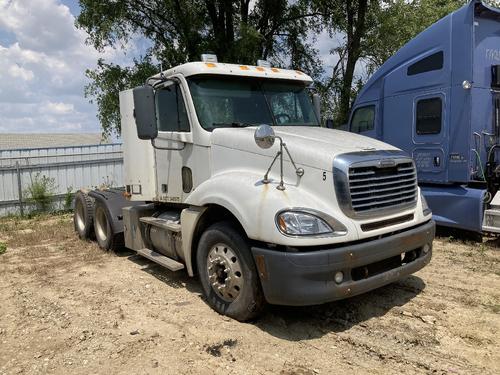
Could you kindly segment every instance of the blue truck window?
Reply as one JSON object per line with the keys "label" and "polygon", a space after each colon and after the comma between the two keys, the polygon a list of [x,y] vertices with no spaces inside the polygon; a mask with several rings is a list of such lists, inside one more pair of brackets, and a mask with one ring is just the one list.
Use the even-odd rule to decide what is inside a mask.
{"label": "blue truck window", "polygon": [[444,59],[444,55],[443,51],[440,51],[424,58],[413,64],[408,67],[407,74],[409,76],[415,75],[430,71],[441,70],[443,67]]}
{"label": "blue truck window", "polygon": [[436,98],[422,99],[417,102],[416,117],[416,133],[419,135],[427,135],[438,134],[441,132],[442,122],[442,99],[438,97]]}
{"label": "blue truck window", "polygon": [[374,128],[375,108],[374,104],[369,106],[361,107],[356,109],[352,118],[351,123],[351,131],[354,132],[359,133],[375,129]]}
{"label": "blue truck window", "polygon": [[156,92],[156,110],[158,121],[158,129],[161,131],[190,132],[190,127],[184,102],[181,90],[178,84],[172,84]]}

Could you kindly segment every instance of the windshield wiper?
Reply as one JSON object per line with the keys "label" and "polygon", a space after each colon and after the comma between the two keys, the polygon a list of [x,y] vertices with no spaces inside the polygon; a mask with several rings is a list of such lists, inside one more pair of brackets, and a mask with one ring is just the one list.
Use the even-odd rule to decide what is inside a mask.
{"label": "windshield wiper", "polygon": [[236,127],[240,128],[253,126],[257,126],[257,124],[248,123],[244,122],[232,122],[230,123],[214,123],[213,122],[212,127]]}

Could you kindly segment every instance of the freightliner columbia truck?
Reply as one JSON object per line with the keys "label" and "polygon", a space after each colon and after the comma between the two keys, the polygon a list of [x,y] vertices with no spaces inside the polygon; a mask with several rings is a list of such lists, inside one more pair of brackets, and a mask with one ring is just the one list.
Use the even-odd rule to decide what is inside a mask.
{"label": "freightliner columbia truck", "polygon": [[420,188],[430,207],[437,224],[482,233],[500,233],[500,162],[500,11],[475,0],[437,22],[405,45],[376,72],[363,88],[355,102],[349,123],[349,131],[379,139],[407,151],[415,160]]}
{"label": "freightliner columbia truck", "polygon": [[81,191],[76,196],[74,217],[75,227],[81,238],[95,238],[102,249],[114,249],[122,244],[172,271],[186,270],[189,276],[199,276],[207,303],[218,312],[242,321],[256,317],[265,304],[298,305],[319,304],[356,295],[398,280],[421,269],[430,261],[435,227],[431,213],[419,191],[413,159],[399,149],[364,136],[320,127],[317,95],[310,95],[311,78],[302,72],[275,68],[262,61],[255,66],[218,63],[215,55],[208,55],[199,62],[193,62],[172,68],[148,79],[146,85],[120,92],[121,125],[124,151],[124,189]]}

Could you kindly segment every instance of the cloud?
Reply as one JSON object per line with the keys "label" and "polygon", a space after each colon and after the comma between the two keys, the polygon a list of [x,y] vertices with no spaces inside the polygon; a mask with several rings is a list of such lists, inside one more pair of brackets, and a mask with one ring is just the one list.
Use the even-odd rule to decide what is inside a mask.
{"label": "cloud", "polygon": [[96,118],[96,107],[83,97],[84,86],[88,83],[84,73],[87,68],[93,68],[98,58],[102,57],[109,61],[125,60],[123,53],[109,48],[100,53],[85,44],[86,34],[74,26],[75,18],[68,7],[59,0],[26,0],[20,1],[0,0],[0,132],[30,132],[99,131],[100,127]]}
{"label": "cloud", "polygon": [[70,103],[66,103],[58,102],[59,103],[48,102],[46,105],[45,109],[48,113],[61,114],[65,114],[72,113],[74,110],[74,105]]}

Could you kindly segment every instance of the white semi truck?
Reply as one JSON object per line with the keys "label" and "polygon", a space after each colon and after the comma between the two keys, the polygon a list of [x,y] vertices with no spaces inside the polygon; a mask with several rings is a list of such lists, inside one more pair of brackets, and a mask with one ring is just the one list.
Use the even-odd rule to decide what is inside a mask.
{"label": "white semi truck", "polygon": [[190,277],[198,274],[207,303],[218,312],[242,321],[255,318],[267,303],[287,305],[312,305],[353,296],[393,282],[419,270],[430,261],[435,228],[431,213],[419,192],[413,160],[396,147],[359,135],[320,127],[317,96],[311,94],[312,79],[303,72],[273,68],[261,61],[255,66],[218,63],[214,56],[204,56],[202,60],[175,67],[150,78],[145,85],[120,93],[121,124],[124,150],[125,188],[119,189],[80,191],[75,198],[75,228],[81,238],[95,238],[101,247],[109,250],[123,245],[173,271],[186,270]]}

